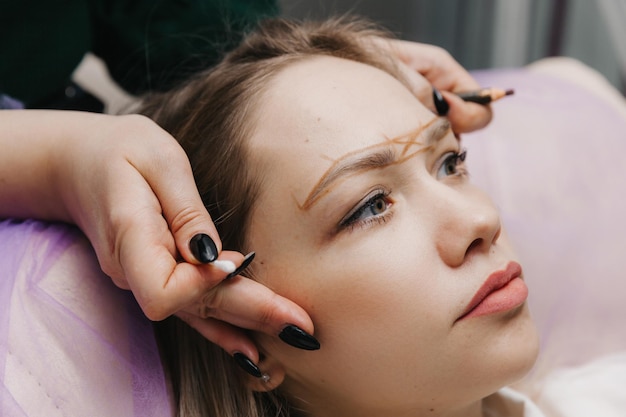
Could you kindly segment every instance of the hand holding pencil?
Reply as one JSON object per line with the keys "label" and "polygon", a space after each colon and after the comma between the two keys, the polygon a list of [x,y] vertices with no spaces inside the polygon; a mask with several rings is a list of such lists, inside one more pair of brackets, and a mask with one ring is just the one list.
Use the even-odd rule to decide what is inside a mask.
{"label": "hand holding pencil", "polygon": [[[456,93],[454,94],[466,102],[471,102],[485,105],[500,99],[506,96],[515,94],[513,89],[485,88],[480,88],[482,89]],[[450,108],[449,104],[438,89],[433,86],[433,99],[437,113],[441,116],[446,116]]]}

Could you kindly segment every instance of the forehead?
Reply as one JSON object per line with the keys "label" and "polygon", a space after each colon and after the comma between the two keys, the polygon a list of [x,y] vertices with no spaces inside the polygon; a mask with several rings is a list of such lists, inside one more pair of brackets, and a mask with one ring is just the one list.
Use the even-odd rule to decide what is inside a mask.
{"label": "forehead", "polygon": [[334,57],[321,56],[306,59],[288,66],[275,77],[263,96],[260,122],[257,127],[258,134],[272,132],[272,141],[263,140],[263,144],[278,144],[282,146],[315,140],[325,146],[334,144],[333,135],[343,135],[345,147],[338,146],[337,150],[351,151],[355,146],[367,146],[372,144],[370,137],[379,140],[384,136],[392,137],[399,136],[417,128],[419,124],[432,116],[402,84],[388,73],[368,65]]}
{"label": "forehead", "polygon": [[364,64],[333,57],[315,57],[290,65],[275,77],[264,94],[255,131],[250,140],[251,155],[264,166],[266,176],[274,181],[291,182],[304,189],[313,185],[335,160],[343,155],[384,142],[386,138],[398,137],[414,131],[434,117],[399,81],[386,72]]}

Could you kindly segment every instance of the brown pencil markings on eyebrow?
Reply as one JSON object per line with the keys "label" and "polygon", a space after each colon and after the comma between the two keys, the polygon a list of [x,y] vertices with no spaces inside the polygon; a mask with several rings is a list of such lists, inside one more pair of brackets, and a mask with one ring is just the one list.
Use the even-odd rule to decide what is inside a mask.
{"label": "brown pencil markings on eyebrow", "polygon": [[[450,124],[447,119],[436,117],[408,134],[395,138],[386,138],[383,142],[350,152],[335,160],[313,188],[303,203],[296,202],[301,210],[307,210],[331,191],[330,185],[340,179],[344,180],[360,172],[373,169],[378,169],[402,163],[411,158],[429,149],[450,130]],[[403,145],[399,158],[392,149],[392,145]],[[427,129],[426,143],[418,141],[418,137]],[[409,153],[411,147],[423,145],[415,151]],[[381,147],[381,150],[373,153],[368,151]],[[357,156],[365,153],[364,157]]]}

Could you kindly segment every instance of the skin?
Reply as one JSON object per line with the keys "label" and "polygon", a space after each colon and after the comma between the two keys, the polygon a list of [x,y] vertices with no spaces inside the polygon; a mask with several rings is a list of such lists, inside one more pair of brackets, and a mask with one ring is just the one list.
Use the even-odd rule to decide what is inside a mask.
{"label": "skin", "polygon": [[[444,119],[437,119],[406,87],[388,74],[363,64],[331,57],[315,57],[288,67],[276,77],[267,92],[256,129],[250,140],[251,162],[263,180],[260,197],[251,216],[248,244],[258,253],[252,272],[255,279],[304,308],[316,324],[315,335],[323,346],[319,351],[305,352],[282,345],[274,339],[258,333],[255,340],[264,354],[259,366],[272,377],[268,383],[250,380],[254,389],[265,390],[281,387],[293,401],[313,416],[481,416],[481,399],[526,374],[537,356],[537,334],[525,303],[504,312],[458,321],[470,300],[489,275],[517,259],[503,231],[498,212],[488,197],[469,182],[463,165],[450,164],[450,156],[461,147]],[[311,203],[312,192],[334,166],[386,149],[395,157],[381,167],[353,170],[331,182],[320,197]],[[349,228],[338,226],[366,201],[374,201]]]}

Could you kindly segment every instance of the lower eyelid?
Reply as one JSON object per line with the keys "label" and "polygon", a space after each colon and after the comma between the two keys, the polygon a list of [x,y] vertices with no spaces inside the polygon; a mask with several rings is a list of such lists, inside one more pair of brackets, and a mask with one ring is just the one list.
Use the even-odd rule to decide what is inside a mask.
{"label": "lower eyelid", "polygon": [[391,205],[385,213],[378,216],[371,217],[364,220],[358,221],[354,223],[347,226],[347,231],[352,231],[357,227],[361,229],[367,229],[371,227],[388,222],[393,215],[394,214],[392,210]]}

